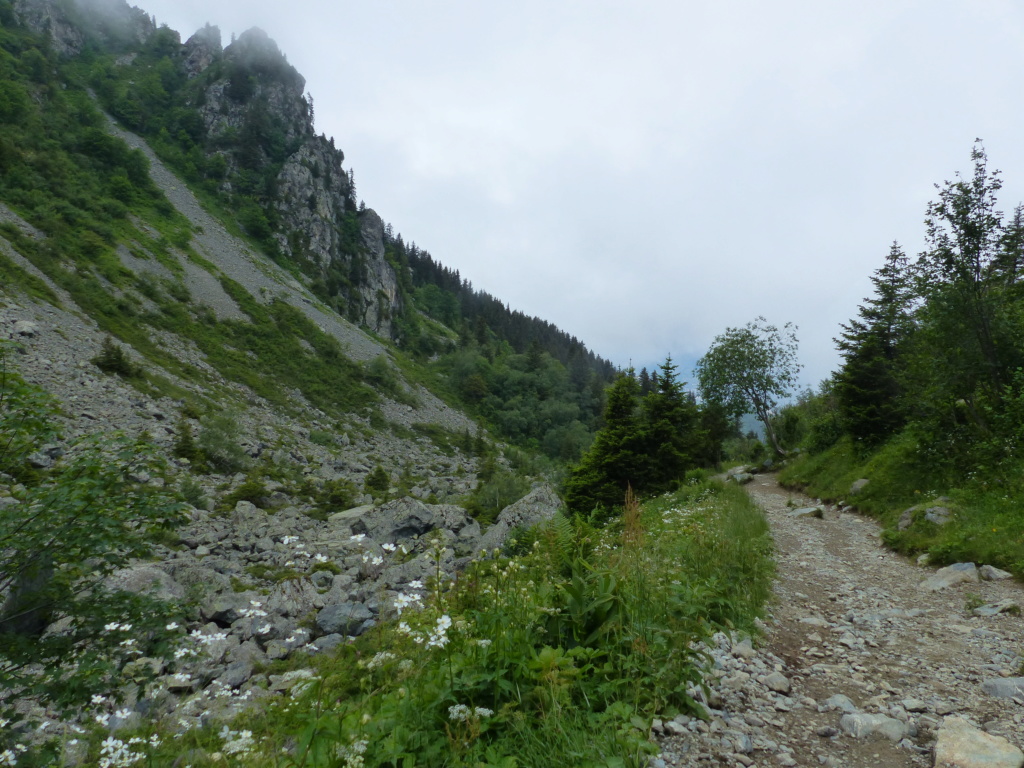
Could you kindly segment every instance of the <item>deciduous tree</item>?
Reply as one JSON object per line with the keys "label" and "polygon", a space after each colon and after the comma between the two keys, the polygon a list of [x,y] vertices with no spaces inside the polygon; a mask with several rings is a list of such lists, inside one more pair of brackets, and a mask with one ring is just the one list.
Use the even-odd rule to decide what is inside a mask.
{"label": "deciduous tree", "polygon": [[696,370],[701,394],[705,401],[720,405],[729,415],[738,416],[752,411],[764,425],[769,441],[777,454],[785,453],[772,427],[770,416],[779,399],[789,396],[801,366],[797,360],[798,343],[792,323],[788,323],[780,329],[768,323],[764,317],[760,317],[741,328],[729,328],[715,339],[710,349],[697,363]]}

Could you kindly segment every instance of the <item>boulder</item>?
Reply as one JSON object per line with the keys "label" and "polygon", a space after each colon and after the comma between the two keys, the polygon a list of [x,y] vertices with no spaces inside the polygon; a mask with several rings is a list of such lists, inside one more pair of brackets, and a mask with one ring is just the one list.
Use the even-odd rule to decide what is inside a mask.
{"label": "boulder", "polygon": [[791,689],[791,684],[788,678],[787,678],[779,672],[774,672],[765,677],[764,684],[771,690],[777,693],[788,694]]}
{"label": "boulder", "polygon": [[925,509],[925,519],[930,522],[938,526],[943,526],[949,523],[953,517],[953,512],[948,507],[940,506],[935,506]]}
{"label": "boulder", "polygon": [[30,321],[22,320],[16,322],[13,330],[15,335],[27,338],[34,338],[38,333],[39,328],[37,323]]}
{"label": "boulder", "polygon": [[813,518],[822,519],[824,516],[824,508],[820,506],[814,506],[812,507],[804,507],[793,510],[787,513],[787,516],[793,518]]}
{"label": "boulder", "polygon": [[484,552],[502,547],[509,531],[517,527],[527,528],[551,519],[563,506],[560,498],[549,484],[538,484],[523,498],[502,510],[496,521],[480,538],[475,548],[475,552]]}
{"label": "boulder", "polygon": [[878,714],[857,713],[844,715],[840,721],[840,727],[842,731],[855,738],[866,738],[874,736],[882,736],[896,743],[907,735],[907,726],[901,720]]}
{"label": "boulder", "polygon": [[263,599],[255,592],[236,593],[232,592],[212,596],[200,605],[200,614],[203,620],[214,622],[221,626],[228,626],[243,617],[243,611],[247,611],[252,608],[251,601]]}
{"label": "boulder", "polygon": [[855,714],[859,712],[859,709],[850,698],[843,694],[835,694],[827,699],[824,703],[824,707],[829,710],[833,710],[837,709],[847,714]]}
{"label": "boulder", "polygon": [[924,591],[935,592],[962,583],[977,583],[979,579],[978,571],[974,563],[957,563],[941,569],[920,584],[918,588]]}
{"label": "boulder", "polygon": [[316,619],[316,625],[320,635],[340,634],[345,635],[356,635],[367,620],[372,619],[373,613],[361,602],[347,602],[340,604],[328,605],[319,612]]}
{"label": "boulder", "polygon": [[979,575],[981,579],[994,581],[999,580],[1004,580],[1012,578],[1012,574],[1003,570],[994,567],[990,565],[984,565],[979,568]]}
{"label": "boulder", "polygon": [[850,488],[849,493],[850,496],[854,496],[861,492],[869,483],[869,479],[862,478],[853,482]]}
{"label": "boulder", "polygon": [[1003,738],[986,733],[974,727],[962,717],[946,717],[939,729],[937,742],[935,746],[935,768],[1021,768],[1024,764],[1024,753]]}
{"label": "boulder", "polygon": [[1012,598],[1008,598],[998,602],[984,605],[974,609],[972,614],[982,617],[991,617],[1001,613],[1008,613],[1019,614],[1021,610],[1020,604]]}
{"label": "boulder", "polygon": [[991,696],[998,698],[1013,698],[1019,696],[1024,696],[1024,677],[1018,677],[1016,678],[995,678],[984,680],[981,685],[983,692]]}
{"label": "boulder", "polygon": [[348,524],[353,534],[364,534],[373,541],[379,543],[399,543],[419,538],[436,529],[448,530],[472,539],[478,535],[479,526],[462,508],[451,505],[427,505],[413,497],[404,497],[377,507],[372,507],[356,516],[355,512],[366,508],[357,508],[330,518],[333,524]]}
{"label": "boulder", "polygon": [[137,594],[147,594],[158,599],[168,601],[182,599],[185,595],[185,589],[162,569],[152,565],[135,565],[113,572],[103,582],[104,587],[111,590],[121,590]]}

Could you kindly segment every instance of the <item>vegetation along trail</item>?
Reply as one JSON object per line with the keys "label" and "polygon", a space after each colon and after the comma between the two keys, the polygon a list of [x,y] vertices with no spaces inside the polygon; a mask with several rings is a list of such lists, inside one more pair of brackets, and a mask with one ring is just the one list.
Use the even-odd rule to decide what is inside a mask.
{"label": "vegetation along trail", "polygon": [[654,725],[662,730],[662,762],[671,766],[725,765],[844,766],[1021,766],[1024,756],[1024,678],[1021,666],[1024,622],[1019,608],[1024,602],[1021,586],[994,569],[961,567],[937,571],[884,549],[878,525],[847,507],[823,505],[779,486],[774,475],[756,475],[746,489],[766,512],[777,548],[778,577],[772,615],[757,648],[719,636],[714,653],[717,670],[709,701],[712,717],[707,723],[681,718]]}

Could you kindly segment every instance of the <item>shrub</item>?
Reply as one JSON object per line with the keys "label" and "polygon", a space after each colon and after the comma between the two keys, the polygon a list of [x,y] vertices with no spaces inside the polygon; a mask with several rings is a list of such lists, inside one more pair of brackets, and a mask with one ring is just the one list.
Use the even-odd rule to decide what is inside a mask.
{"label": "shrub", "polygon": [[378,464],[367,476],[364,482],[364,490],[376,499],[386,499],[389,491],[391,482],[389,474]]}
{"label": "shrub", "polygon": [[243,470],[249,465],[249,459],[238,443],[240,432],[237,415],[232,412],[222,412],[207,416],[202,420],[198,443],[206,459],[212,468],[223,473],[231,473]]}
{"label": "shrub", "polygon": [[133,364],[121,346],[113,341],[111,337],[107,335],[102,343],[100,353],[90,361],[105,373],[117,375],[123,378],[137,378],[143,375],[141,367]]}

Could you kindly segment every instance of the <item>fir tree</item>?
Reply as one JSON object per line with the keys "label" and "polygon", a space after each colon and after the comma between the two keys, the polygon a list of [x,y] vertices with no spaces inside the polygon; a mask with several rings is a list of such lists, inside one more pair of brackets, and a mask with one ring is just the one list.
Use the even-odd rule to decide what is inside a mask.
{"label": "fir tree", "polygon": [[867,445],[875,444],[896,432],[906,420],[905,409],[900,401],[903,346],[913,328],[911,315],[913,292],[908,260],[899,245],[894,242],[883,266],[871,277],[876,294],[859,307],[859,317],[842,326],[845,331],[836,341],[844,360],[843,366],[836,376],[836,395],[845,430],[855,438]]}
{"label": "fir tree", "polygon": [[698,411],[695,403],[684,391],[677,377],[677,368],[670,355],[658,368],[657,388],[644,398],[642,403],[643,419],[643,439],[646,470],[641,478],[637,479],[637,490],[645,494],[656,494],[668,490],[695,464],[694,455],[698,440],[697,433]]}
{"label": "fir tree", "polygon": [[604,416],[604,426],[598,431],[593,444],[578,464],[571,469],[564,485],[564,495],[567,506],[573,512],[587,514],[598,508],[607,512],[622,504],[627,488],[643,479],[645,461],[643,439],[638,408],[639,387],[633,372],[629,370],[619,376],[608,392]]}

